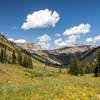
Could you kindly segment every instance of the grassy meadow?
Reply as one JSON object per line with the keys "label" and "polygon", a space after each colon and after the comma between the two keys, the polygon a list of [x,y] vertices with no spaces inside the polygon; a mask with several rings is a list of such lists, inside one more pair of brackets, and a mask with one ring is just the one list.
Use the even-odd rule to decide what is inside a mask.
{"label": "grassy meadow", "polygon": [[40,63],[36,63],[36,60],[33,69],[29,68],[21,67],[23,66],[7,64],[6,67],[6,73],[3,72],[3,66],[0,62],[0,100],[99,100],[100,88],[100,77],[95,78],[94,76],[93,78],[93,74],[90,74],[82,76],[74,76],[67,74],[67,69],[62,69],[62,71],[63,72],[59,73],[59,69],[52,67],[46,66],[46,78],[43,77],[43,67],[44,65]]}

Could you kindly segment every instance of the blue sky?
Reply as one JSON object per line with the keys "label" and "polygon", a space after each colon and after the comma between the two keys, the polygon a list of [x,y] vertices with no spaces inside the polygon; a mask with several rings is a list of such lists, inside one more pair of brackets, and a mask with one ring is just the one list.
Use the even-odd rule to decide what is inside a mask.
{"label": "blue sky", "polygon": [[[0,0],[0,32],[4,32],[3,33],[7,38],[11,38],[15,40],[19,40],[21,41],[22,39],[28,41],[28,42],[39,43],[46,49],[58,48],[59,47],[68,46],[76,43],[91,44],[95,45],[99,45],[100,41],[100,0]],[[28,19],[34,22],[26,21],[27,17],[30,13],[31,17]],[[36,18],[34,13],[36,13],[38,17],[37,16]],[[25,23],[28,25],[24,26],[23,25]],[[35,21],[34,18],[34,16],[35,17]],[[22,26],[24,27],[23,29]],[[57,33],[58,35],[55,34]],[[50,12],[51,10],[51,14]],[[44,18],[45,16],[45,20]],[[27,28],[28,26],[28,30]]]}

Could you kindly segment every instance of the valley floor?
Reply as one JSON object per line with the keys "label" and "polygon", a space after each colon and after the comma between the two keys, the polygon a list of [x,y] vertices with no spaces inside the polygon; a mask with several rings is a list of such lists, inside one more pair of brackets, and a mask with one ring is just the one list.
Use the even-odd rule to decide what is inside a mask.
{"label": "valley floor", "polygon": [[35,65],[33,69],[25,68],[21,66],[17,65],[7,65],[5,74],[2,70],[2,64],[0,64],[0,100],[100,100],[98,99],[100,92],[100,77],[96,78],[91,74],[86,75],[82,76],[77,76],[68,75],[66,69],[63,69],[61,73],[59,73],[59,69],[51,67],[47,67],[46,70],[46,78],[43,77],[43,65]]}

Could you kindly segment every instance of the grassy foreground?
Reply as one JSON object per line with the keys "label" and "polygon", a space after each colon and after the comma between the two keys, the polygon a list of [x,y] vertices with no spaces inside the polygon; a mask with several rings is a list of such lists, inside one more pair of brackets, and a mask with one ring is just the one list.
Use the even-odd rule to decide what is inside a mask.
{"label": "grassy foreground", "polygon": [[74,76],[68,75],[66,69],[63,69],[61,74],[60,72],[59,74],[59,69],[47,66],[49,67],[46,68],[47,72],[47,77],[45,78],[43,78],[43,64],[41,64],[35,65],[33,69],[25,68],[21,66],[17,65],[7,65],[6,72],[7,73],[2,72],[2,64],[0,64],[0,100],[99,100],[97,96],[98,95],[100,94],[100,77],[96,78],[91,74],[82,76]]}

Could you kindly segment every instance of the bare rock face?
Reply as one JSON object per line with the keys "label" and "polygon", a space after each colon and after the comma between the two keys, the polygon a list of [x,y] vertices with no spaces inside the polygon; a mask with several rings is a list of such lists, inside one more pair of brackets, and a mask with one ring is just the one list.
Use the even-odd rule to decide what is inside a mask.
{"label": "bare rock face", "polygon": [[26,42],[24,43],[16,43],[16,44],[24,49],[25,49],[31,53],[38,52],[36,51],[41,51],[42,49],[40,45],[35,43]]}
{"label": "bare rock face", "polygon": [[52,54],[58,55],[59,54],[65,53],[66,54],[70,54],[71,53],[72,54],[77,53],[81,53],[93,48],[95,48],[95,46],[89,45],[80,44],[77,44],[73,45],[70,47],[59,48],[57,49],[47,51]]}

